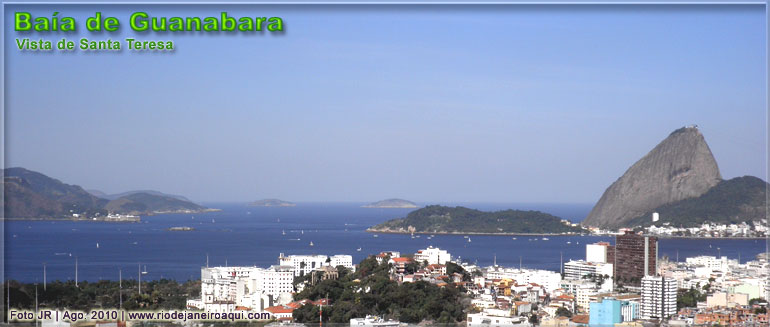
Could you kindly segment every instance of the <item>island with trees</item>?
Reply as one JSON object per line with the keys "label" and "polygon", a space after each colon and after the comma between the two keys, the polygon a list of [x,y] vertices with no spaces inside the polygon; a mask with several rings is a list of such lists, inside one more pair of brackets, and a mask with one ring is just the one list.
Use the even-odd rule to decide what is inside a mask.
{"label": "island with trees", "polygon": [[436,205],[432,205],[411,212],[406,217],[390,220],[366,230],[370,232],[389,233],[423,233],[446,234],[577,234],[586,232],[582,228],[568,221],[552,215],[538,211],[508,210],[488,212],[462,207],[451,207]]}

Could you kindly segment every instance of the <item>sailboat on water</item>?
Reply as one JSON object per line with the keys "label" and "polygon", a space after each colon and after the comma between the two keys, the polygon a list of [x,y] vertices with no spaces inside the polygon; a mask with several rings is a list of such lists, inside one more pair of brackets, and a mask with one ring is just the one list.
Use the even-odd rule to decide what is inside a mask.
{"label": "sailboat on water", "polygon": [[146,275],[148,273],[146,269],[146,265],[145,264],[143,271],[141,273],[142,275]]}

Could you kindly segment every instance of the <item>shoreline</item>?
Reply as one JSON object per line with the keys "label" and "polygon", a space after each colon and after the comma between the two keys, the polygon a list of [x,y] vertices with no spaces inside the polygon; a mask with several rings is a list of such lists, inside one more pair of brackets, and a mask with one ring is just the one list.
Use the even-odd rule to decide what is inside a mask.
{"label": "shoreline", "polygon": [[483,232],[416,232],[412,233],[407,231],[379,230],[370,229],[366,229],[365,232],[370,233],[393,234],[403,234],[408,235],[412,234],[437,235],[471,235],[504,236],[589,236],[591,235],[577,234],[546,233],[505,233]]}
{"label": "shoreline", "polygon": [[[8,218],[2,217],[0,221],[68,221],[74,221],[78,222],[82,221],[99,222],[127,222],[131,223],[138,222],[140,221],[126,220],[111,220],[87,218],[73,218],[69,217],[51,218],[43,218],[39,217],[35,218]],[[185,212],[187,211],[171,212],[156,212],[144,214],[136,215],[141,218],[142,217],[146,217],[164,214],[197,214],[215,212],[219,212],[223,209],[203,209],[205,210]]]}
{"label": "shoreline", "polygon": [[[416,232],[385,230],[366,229],[365,232],[375,234],[373,233],[390,234],[400,234],[409,235],[413,234],[436,235],[470,235],[493,236],[586,236],[609,237],[615,237],[615,234],[572,234],[550,233],[504,233],[482,232]],[[669,236],[649,235],[645,234],[644,236],[652,236],[663,239],[710,239],[721,240],[728,239],[763,240],[770,240],[770,237],[711,237],[689,236]]]}

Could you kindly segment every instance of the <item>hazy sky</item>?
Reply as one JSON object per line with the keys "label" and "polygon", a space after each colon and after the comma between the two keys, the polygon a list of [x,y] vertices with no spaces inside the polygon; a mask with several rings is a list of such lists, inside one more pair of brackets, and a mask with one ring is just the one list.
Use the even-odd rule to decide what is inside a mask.
{"label": "hazy sky", "polygon": [[[595,202],[608,185],[676,128],[694,123],[700,126],[725,178],[754,174],[766,180],[766,26],[764,6],[750,6],[395,6],[93,6],[20,7],[6,4],[6,27],[14,11],[24,9],[36,16],[50,16],[55,9],[81,23],[96,11],[121,18],[121,34],[45,34],[19,35],[5,27],[6,166],[22,166],[76,185],[112,193],[135,189],[150,189],[185,195],[197,201],[245,201],[271,197],[295,201],[372,201],[395,196],[417,201],[554,202]],[[225,9],[233,16],[282,16],[287,31],[282,35],[171,33],[144,33],[138,39],[174,40],[177,50],[169,54],[130,52],[20,53],[15,47],[16,37],[122,39],[131,34],[127,25],[130,11],[146,11],[153,16],[217,16]]]}

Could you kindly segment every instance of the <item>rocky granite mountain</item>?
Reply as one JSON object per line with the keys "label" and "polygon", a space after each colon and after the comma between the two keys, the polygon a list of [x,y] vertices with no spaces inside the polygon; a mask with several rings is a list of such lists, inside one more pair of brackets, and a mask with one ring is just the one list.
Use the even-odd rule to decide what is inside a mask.
{"label": "rocky granite mountain", "polygon": [[418,206],[413,202],[401,199],[397,199],[388,199],[372,203],[362,206],[364,208],[417,208]]}
{"label": "rocky granite mountain", "polygon": [[589,226],[608,228],[615,228],[627,226],[631,220],[661,206],[685,199],[699,197],[721,181],[721,177],[717,163],[703,136],[696,126],[688,126],[676,130],[642,158],[631,166],[625,173],[606,190],[582,224]]}
{"label": "rocky granite mountain", "polygon": [[279,207],[293,207],[297,204],[290,202],[277,199],[262,199],[264,200],[259,200],[249,203],[249,206],[253,206],[272,207],[276,206]]}
{"label": "rocky granite mountain", "polygon": [[108,201],[92,195],[79,186],[67,184],[37,172],[17,167],[4,169],[4,198],[2,202],[5,218],[55,218],[70,217],[74,214],[93,215],[97,213],[107,214],[103,207]]}
{"label": "rocky granite mountain", "polygon": [[212,210],[188,201],[184,201],[174,197],[145,193],[139,193],[131,192],[112,201],[94,195],[86,191],[80,186],[67,184],[43,174],[22,168],[9,168],[4,170],[4,186],[5,194],[2,203],[5,218],[39,219],[62,218],[69,218],[76,214],[87,217],[103,216],[109,213],[132,214],[141,215],[159,213],[190,212],[203,212]]}

